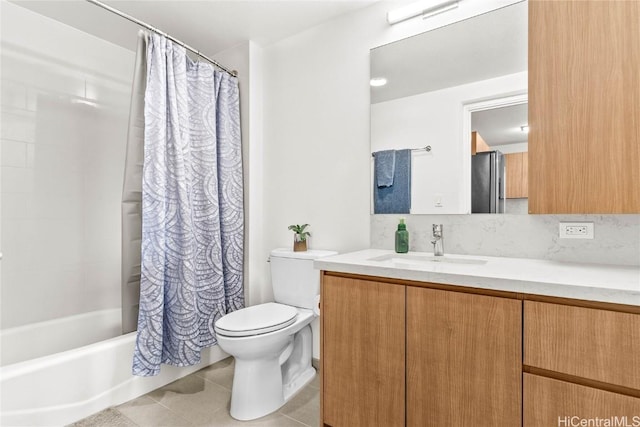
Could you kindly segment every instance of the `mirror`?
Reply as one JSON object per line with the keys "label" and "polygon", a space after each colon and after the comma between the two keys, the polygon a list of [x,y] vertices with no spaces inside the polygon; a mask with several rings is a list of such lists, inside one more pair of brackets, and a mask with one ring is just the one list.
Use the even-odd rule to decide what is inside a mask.
{"label": "mirror", "polygon": [[[500,105],[485,109],[481,109],[471,112],[471,203],[471,213],[497,213],[528,214],[528,128],[524,128],[528,121],[528,106],[525,95],[520,97],[510,97],[506,106]],[[492,157],[500,159],[502,168],[497,176],[499,188],[497,200],[486,192],[492,185],[482,179],[483,175],[492,177],[492,174],[482,170],[488,163],[485,159]],[[502,155],[481,154],[485,152],[498,152]],[[496,101],[500,104],[505,100],[501,99]],[[490,204],[495,200],[494,207]]]}
{"label": "mirror", "polygon": [[[498,150],[503,153],[504,177],[500,182],[503,198],[497,198],[496,204],[503,203],[505,213],[527,212],[526,196],[512,191],[516,175],[523,177],[523,154],[511,157],[506,155],[526,152],[526,135],[519,127],[526,125],[527,59],[527,2],[520,2],[440,28],[373,49],[370,53],[371,93],[372,213],[451,214],[472,213],[472,183],[472,133],[481,137],[489,147],[479,153]],[[396,151],[393,185],[379,186],[378,181],[390,163],[382,161],[391,149]],[[374,87],[375,79],[386,78],[386,84]]]}

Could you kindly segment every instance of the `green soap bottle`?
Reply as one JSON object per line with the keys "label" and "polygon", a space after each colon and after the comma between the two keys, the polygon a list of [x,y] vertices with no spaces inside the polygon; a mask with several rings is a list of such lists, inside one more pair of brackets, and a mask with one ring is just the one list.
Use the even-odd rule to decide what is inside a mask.
{"label": "green soap bottle", "polygon": [[398,253],[407,253],[409,246],[409,234],[406,229],[405,218],[400,218],[397,230],[395,234],[395,251]]}

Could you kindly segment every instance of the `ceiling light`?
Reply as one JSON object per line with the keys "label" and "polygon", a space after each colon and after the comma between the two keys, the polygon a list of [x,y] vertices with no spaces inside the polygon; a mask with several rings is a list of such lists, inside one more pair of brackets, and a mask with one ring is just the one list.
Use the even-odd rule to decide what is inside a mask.
{"label": "ceiling light", "polygon": [[404,7],[387,12],[387,22],[392,25],[420,15],[422,15],[423,19],[457,8],[459,0],[425,0],[413,3],[412,3]]}
{"label": "ceiling light", "polygon": [[71,103],[85,105],[93,107],[97,107],[99,106],[98,103],[95,102],[87,99],[81,98],[73,98],[71,101]]}
{"label": "ceiling light", "polygon": [[379,77],[375,78],[371,78],[370,81],[370,86],[374,87],[378,87],[383,86],[387,84],[387,79],[383,77]]}
{"label": "ceiling light", "polygon": [[529,133],[529,126],[527,125],[525,125],[520,127],[521,131],[525,133]]}

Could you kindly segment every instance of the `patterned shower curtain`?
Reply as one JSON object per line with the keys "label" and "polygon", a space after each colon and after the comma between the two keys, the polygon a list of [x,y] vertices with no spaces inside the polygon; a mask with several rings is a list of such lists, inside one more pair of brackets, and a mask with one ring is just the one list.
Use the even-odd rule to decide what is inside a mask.
{"label": "patterned shower curtain", "polygon": [[176,366],[187,366],[199,363],[201,350],[216,343],[213,323],[225,314],[243,307],[243,188],[238,79],[216,69],[211,64],[194,61],[187,57],[185,49],[158,35],[149,35],[147,50],[147,75],[144,111],[144,157],[142,191],[142,255],[138,330],[132,370],[135,375],[147,376],[159,374],[161,362]]}

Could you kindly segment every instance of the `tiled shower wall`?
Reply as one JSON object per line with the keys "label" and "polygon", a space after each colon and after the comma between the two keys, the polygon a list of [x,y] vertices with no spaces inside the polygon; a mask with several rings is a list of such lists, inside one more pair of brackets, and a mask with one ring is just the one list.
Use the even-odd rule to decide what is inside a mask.
{"label": "tiled shower wall", "polygon": [[131,81],[135,53],[4,1],[2,5],[1,120],[1,241],[3,256],[2,266],[1,325],[3,329],[97,310],[120,307],[120,208]]}
{"label": "tiled shower wall", "polygon": [[[555,215],[475,214],[471,215],[406,215],[407,228],[410,234],[410,251],[433,252],[431,241],[432,224],[444,224],[444,253],[544,259],[556,261],[628,265],[640,265],[640,215]],[[394,249],[394,235],[400,215],[371,215],[371,248]],[[559,221],[586,221],[595,223],[594,240],[572,239],[558,239]]]}

